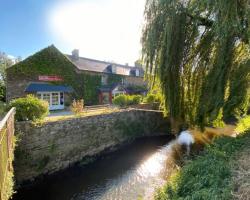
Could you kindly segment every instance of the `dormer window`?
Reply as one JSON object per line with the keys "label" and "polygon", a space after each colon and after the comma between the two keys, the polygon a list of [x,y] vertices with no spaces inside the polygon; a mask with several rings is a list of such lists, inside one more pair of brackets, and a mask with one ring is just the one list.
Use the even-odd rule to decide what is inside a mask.
{"label": "dormer window", "polygon": [[116,74],[116,66],[114,65],[111,66],[112,72],[114,74]]}
{"label": "dormer window", "polygon": [[136,69],[135,72],[135,76],[137,76],[137,78],[140,74],[139,69]]}
{"label": "dormer window", "polygon": [[134,69],[131,69],[130,72],[130,76],[135,76],[136,74]]}
{"label": "dormer window", "polygon": [[107,72],[109,73],[116,74],[116,66],[111,64],[110,63],[107,67]]}

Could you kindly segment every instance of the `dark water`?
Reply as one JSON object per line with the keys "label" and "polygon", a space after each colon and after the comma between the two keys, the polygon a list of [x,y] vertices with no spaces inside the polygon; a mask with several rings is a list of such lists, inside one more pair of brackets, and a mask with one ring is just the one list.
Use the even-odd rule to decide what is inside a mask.
{"label": "dark water", "polygon": [[155,137],[140,139],[137,140],[131,144],[125,146],[115,152],[102,156],[95,161],[85,166],[75,166],[54,175],[49,176],[41,182],[35,184],[31,187],[24,188],[17,191],[13,198],[15,200],[87,200],[98,199],[113,200],[111,199],[132,200],[141,197],[150,198],[154,188],[160,186],[164,181],[163,176],[161,173],[164,167],[165,163],[164,163],[168,149],[167,143],[170,141],[170,137],[162,136],[160,137]]}

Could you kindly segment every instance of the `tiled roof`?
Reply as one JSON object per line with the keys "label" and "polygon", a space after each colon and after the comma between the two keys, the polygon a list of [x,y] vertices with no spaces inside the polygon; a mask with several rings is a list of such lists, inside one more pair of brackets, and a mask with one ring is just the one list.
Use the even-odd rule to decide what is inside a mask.
{"label": "tiled roof", "polygon": [[71,55],[66,55],[75,65],[79,70],[91,71],[103,73],[111,73],[112,67],[113,65],[116,69],[116,70],[115,74],[122,75],[131,75],[131,71],[138,69],[140,70],[140,76],[143,76],[143,69],[139,67],[135,67],[131,66],[123,65],[120,64],[103,61],[82,57],[75,58]]}

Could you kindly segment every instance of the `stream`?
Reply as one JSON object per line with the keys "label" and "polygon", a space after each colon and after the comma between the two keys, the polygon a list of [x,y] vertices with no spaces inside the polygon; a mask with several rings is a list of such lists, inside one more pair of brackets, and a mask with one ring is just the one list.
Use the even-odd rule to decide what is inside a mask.
{"label": "stream", "polygon": [[160,136],[158,137],[154,137],[138,139],[130,144],[123,146],[119,150],[101,156],[91,163],[84,165],[76,165],[53,175],[49,175],[41,181],[35,183],[31,186],[24,187],[18,190],[14,195],[13,200],[137,200],[138,198],[151,199],[156,188],[165,183],[164,174],[166,163],[165,163],[171,144],[169,143],[172,137],[164,136]]}

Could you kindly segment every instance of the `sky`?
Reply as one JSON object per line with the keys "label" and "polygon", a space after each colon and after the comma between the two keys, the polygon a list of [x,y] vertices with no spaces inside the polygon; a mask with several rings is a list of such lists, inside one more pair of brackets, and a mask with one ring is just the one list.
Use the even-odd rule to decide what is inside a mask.
{"label": "sky", "polygon": [[128,63],[131,65],[140,57],[141,44],[140,46],[141,31],[143,23],[143,15],[145,0],[0,0],[0,18],[1,22],[0,35],[0,50],[10,55],[17,56],[25,58],[46,47],[53,44],[62,52],[70,54],[73,49],[79,49],[80,56],[102,60],[115,62],[123,64]]}

